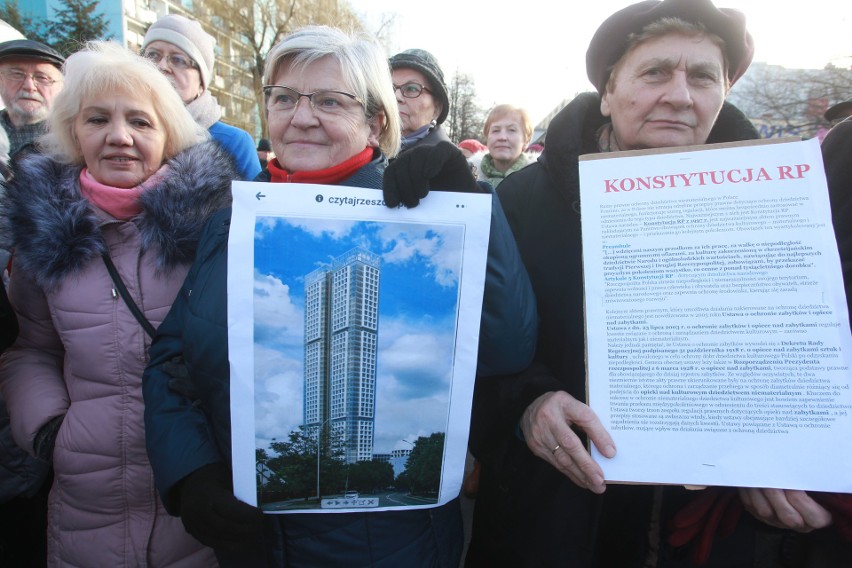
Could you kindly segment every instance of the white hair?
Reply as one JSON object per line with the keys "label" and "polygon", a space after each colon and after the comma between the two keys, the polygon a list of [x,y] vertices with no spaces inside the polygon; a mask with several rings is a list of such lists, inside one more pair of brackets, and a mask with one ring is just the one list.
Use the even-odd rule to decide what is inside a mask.
{"label": "white hair", "polygon": [[265,86],[272,83],[282,64],[298,67],[304,67],[325,57],[330,57],[337,61],[347,86],[365,105],[365,111],[368,119],[384,115],[379,136],[379,146],[386,156],[393,157],[398,153],[401,134],[399,113],[387,60],[380,48],[373,39],[365,35],[350,35],[336,28],[325,26],[306,26],[296,31],[271,48],[267,56],[263,78]]}

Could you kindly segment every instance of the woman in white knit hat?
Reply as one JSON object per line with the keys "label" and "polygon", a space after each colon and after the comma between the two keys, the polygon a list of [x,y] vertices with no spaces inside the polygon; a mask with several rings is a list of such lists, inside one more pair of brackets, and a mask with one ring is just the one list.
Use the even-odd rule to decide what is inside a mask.
{"label": "woman in white knit hat", "polygon": [[199,22],[176,14],[170,14],[162,17],[150,27],[143,40],[142,55],[154,62],[175,88],[196,122],[209,131],[213,139],[232,155],[243,180],[252,180],[260,173],[261,169],[252,138],[247,132],[219,121],[221,110],[208,88],[213,76],[215,38],[203,30]]}

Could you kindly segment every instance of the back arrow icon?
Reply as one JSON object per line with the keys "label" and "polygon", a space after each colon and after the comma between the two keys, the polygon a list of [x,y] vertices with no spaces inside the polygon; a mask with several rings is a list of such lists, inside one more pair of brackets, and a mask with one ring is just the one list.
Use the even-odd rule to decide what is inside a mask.
{"label": "back arrow icon", "polygon": [[259,200],[264,197],[266,197],[265,195],[260,192],[259,191],[256,195],[257,200]]}

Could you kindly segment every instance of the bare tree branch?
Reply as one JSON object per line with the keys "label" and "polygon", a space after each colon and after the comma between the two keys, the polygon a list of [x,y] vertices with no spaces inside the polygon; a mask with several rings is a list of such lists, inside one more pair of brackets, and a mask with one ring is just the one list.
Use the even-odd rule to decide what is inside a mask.
{"label": "bare tree branch", "polygon": [[484,123],[485,111],[476,103],[476,92],[474,80],[469,74],[462,73],[456,70],[448,87],[448,96],[450,104],[450,109],[446,124],[446,128],[451,139],[457,142],[469,138],[478,139],[482,138],[482,131]]}
{"label": "bare tree branch", "polygon": [[789,69],[763,63],[754,63],[748,72],[733,88],[728,99],[756,123],[763,137],[800,136],[807,138],[815,136],[820,129],[829,126],[822,115],[827,108],[850,97],[852,93],[852,70],[840,68],[829,65],[823,69]]}

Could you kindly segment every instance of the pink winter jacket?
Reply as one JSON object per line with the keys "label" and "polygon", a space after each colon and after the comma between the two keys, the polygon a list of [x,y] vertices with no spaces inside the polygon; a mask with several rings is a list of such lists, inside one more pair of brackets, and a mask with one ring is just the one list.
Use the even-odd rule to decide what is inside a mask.
{"label": "pink winter jacket", "polygon": [[[206,143],[207,154],[190,148],[171,162],[163,184],[144,193],[142,217],[126,222],[118,221],[87,204],[75,180],[80,168],[57,165],[41,155],[24,161],[16,179],[39,180],[10,187],[7,196],[13,239],[17,247],[8,293],[19,320],[21,335],[0,361],[0,387],[10,410],[13,435],[17,443],[32,454],[35,436],[50,419],[64,415],[53,454],[55,477],[49,500],[48,561],[50,566],[101,567],[217,566],[212,552],[186,533],[179,519],[168,515],[158,497],[146,452],[141,384],[150,339],[118,295],[99,252],[105,244],[132,297],[155,328],[164,319],[187,272],[203,221],[227,202],[232,175],[226,163],[210,162],[221,155]],[[192,197],[183,204],[174,199],[174,193]],[[37,218],[39,225],[29,226],[27,219]],[[56,208],[56,194],[66,201]],[[187,239],[178,243],[176,233]]]}

